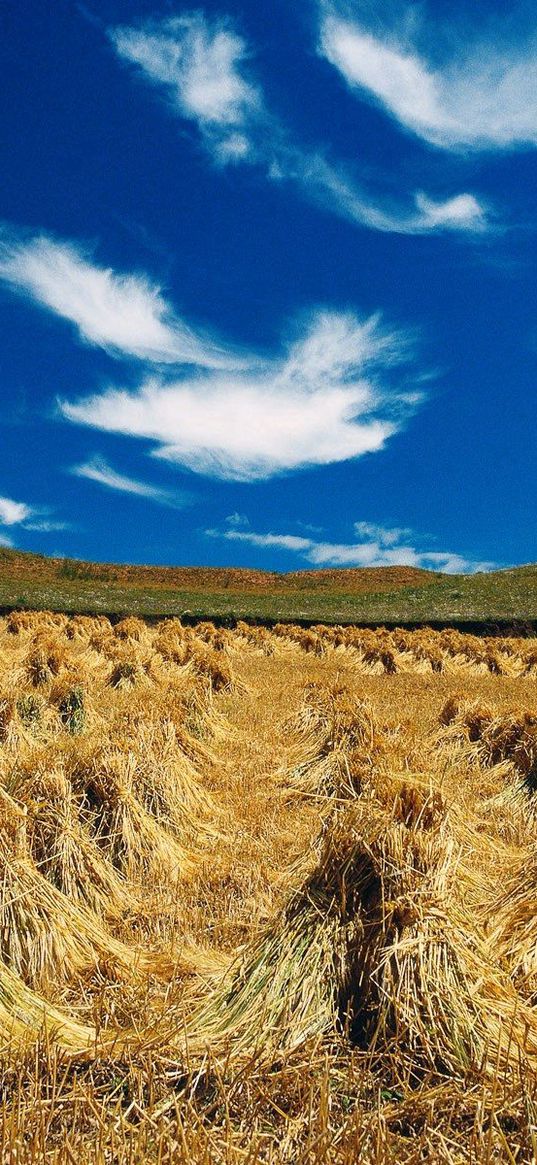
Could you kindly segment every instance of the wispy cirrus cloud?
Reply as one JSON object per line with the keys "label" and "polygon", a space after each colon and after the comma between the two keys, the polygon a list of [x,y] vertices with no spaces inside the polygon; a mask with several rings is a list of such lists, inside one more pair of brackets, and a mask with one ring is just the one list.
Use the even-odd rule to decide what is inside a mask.
{"label": "wispy cirrus cloud", "polygon": [[35,518],[34,520],[24,523],[24,528],[29,531],[41,533],[53,533],[61,531],[73,530],[73,525],[69,522],[52,519],[44,517],[45,518]]}
{"label": "wispy cirrus cloud", "polygon": [[87,479],[114,491],[135,495],[172,508],[181,509],[188,505],[192,499],[192,495],[185,491],[169,491],[117,472],[104,458],[97,455],[85,462],[71,467],[69,472],[76,476]]}
{"label": "wispy cirrus cloud", "polygon": [[399,431],[422,398],[416,383],[410,386],[402,366],[412,358],[412,347],[407,334],[385,328],[378,317],[363,320],[349,312],[318,311],[302,324],[302,331],[281,356],[263,364],[252,357],[253,371],[237,373],[232,377],[217,372],[165,382],[153,375],[135,391],[112,387],[85,400],[59,402],[62,415],[70,421],[100,429],[155,441],[154,455],[207,475],[238,481],[262,480],[286,471],[351,459],[382,449],[389,438]]}
{"label": "wispy cirrus cloud", "polygon": [[149,82],[164,87],[173,105],[182,116],[195,122],[209,148],[218,161],[223,162],[251,159],[255,152],[255,143],[261,124],[267,124],[269,120],[260,88],[245,75],[249,54],[245,42],[234,30],[230,21],[209,22],[201,11],[185,15],[149,24],[141,28],[119,27],[111,30],[109,36],[119,56],[139,68]]}
{"label": "wispy cirrus cloud", "polygon": [[143,274],[124,274],[96,265],[82,248],[70,242],[59,241],[45,234],[33,236],[5,228],[0,233],[0,282],[33,302],[75,325],[82,340],[105,349],[113,355],[127,356],[156,364],[192,364],[212,368],[229,368],[241,363],[240,355],[225,350],[209,337],[197,332],[177,316],[164,297],[160,287]]}
{"label": "wispy cirrus cloud", "polygon": [[312,544],[310,540],[302,537],[289,534],[275,534],[271,533],[263,534],[247,531],[207,529],[205,532],[206,536],[214,538],[223,538],[230,541],[243,542],[258,548],[274,549],[274,548],[287,550],[296,553],[306,553]]}
{"label": "wispy cirrus cloud", "polygon": [[329,162],[322,150],[307,151],[292,143],[284,128],[267,107],[261,88],[249,75],[249,48],[229,20],[213,20],[199,11],[184,16],[149,23],[139,28],[113,28],[108,35],[119,57],[139,70],[144,79],[165,92],[176,114],[195,123],[209,152],[218,164],[245,163],[261,166],[270,180],[295,184],[309,199],[352,222],[385,232],[426,234],[444,230],[477,233],[487,228],[487,208],[472,194],[465,192],[437,202],[421,192],[397,200],[371,194],[347,168]]}
{"label": "wispy cirrus cloud", "polygon": [[[537,38],[534,27],[528,27],[526,38],[508,43],[504,18],[501,27],[482,28],[479,37],[462,33],[456,36],[452,25],[449,40],[445,36],[445,28],[420,20],[415,7],[399,6],[390,9],[385,3],[376,8],[374,25],[356,15],[361,8],[327,0],[321,0],[319,51],[341,74],[349,86],[378,103],[405,128],[433,145],[447,150],[508,149],[537,145]],[[384,10],[387,14],[385,30],[379,33],[379,23]],[[439,58],[439,47],[443,42],[445,49]]]}
{"label": "wispy cirrus cloud", "polygon": [[282,549],[298,555],[308,564],[318,567],[365,567],[410,566],[451,574],[462,574],[493,569],[494,564],[470,560],[456,553],[421,549],[410,543],[413,533],[407,529],[391,529],[362,521],[354,523],[355,540],[350,543],[336,543],[278,533],[259,533],[246,529],[227,528],[205,530],[206,536],[250,545],[262,549]]}

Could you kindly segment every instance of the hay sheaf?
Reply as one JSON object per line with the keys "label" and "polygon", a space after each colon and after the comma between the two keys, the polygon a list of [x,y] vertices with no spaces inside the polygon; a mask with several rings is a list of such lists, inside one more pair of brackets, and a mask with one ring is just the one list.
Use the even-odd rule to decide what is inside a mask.
{"label": "hay sheaf", "polygon": [[373,765],[382,753],[383,743],[369,701],[359,697],[347,685],[337,684],[328,685],[312,683],[306,687],[298,714],[286,722],[284,728],[290,739],[287,764],[279,773],[281,784],[287,790],[298,794],[330,796],[352,796],[359,792]]}
{"label": "hay sheaf", "polygon": [[0,800],[0,955],[4,963],[30,986],[45,989],[86,973],[95,972],[114,978],[135,974],[146,958],[116,939],[107,931],[94,913],[68,898],[42,875],[32,858],[27,841],[25,811],[3,791]]}
{"label": "hay sheaf", "polygon": [[509,979],[490,958],[483,935],[465,911],[455,885],[461,873],[457,854],[447,835],[437,827],[427,829],[415,823],[407,806],[407,824],[380,808],[355,803],[337,813],[326,830],[317,868],[283,911],[243,953],[192,1020],[188,1029],[190,1047],[216,1044],[250,1054],[262,1036],[263,1052],[268,1055],[295,1047],[310,1037],[339,1032],[385,1060],[402,1077],[466,1075],[508,1064],[512,1055],[537,1054],[536,1026],[532,1014],[523,1008]]}
{"label": "hay sheaf", "polygon": [[441,738],[444,743],[458,743],[464,746],[467,757],[485,768],[508,762],[523,780],[525,786],[530,792],[537,788],[537,713],[525,709],[511,714],[496,714],[492,708],[468,700],[463,697],[453,696],[445,704],[440,714],[440,722],[443,727]]}

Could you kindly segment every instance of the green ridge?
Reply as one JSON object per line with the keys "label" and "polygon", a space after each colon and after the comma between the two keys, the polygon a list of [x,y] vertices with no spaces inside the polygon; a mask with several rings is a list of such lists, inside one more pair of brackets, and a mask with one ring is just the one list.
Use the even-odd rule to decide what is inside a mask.
{"label": "green ridge", "polygon": [[[431,622],[464,623],[517,623],[537,621],[537,564],[468,576],[433,575],[429,572],[392,569],[299,572],[287,575],[267,574],[263,572],[215,569],[126,567],[47,558],[4,550],[0,557],[0,608],[24,608],[117,615],[132,614],[149,617],[182,616],[204,619],[240,618],[272,621],[426,623]],[[413,585],[403,585],[410,578]]]}

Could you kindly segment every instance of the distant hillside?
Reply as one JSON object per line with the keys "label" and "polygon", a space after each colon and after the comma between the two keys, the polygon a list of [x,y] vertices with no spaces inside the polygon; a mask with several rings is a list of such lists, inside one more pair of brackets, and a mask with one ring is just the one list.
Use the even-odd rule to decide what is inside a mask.
{"label": "distant hillside", "polygon": [[244,619],[273,623],[278,621],[373,624],[465,624],[480,629],[528,625],[537,630],[537,564],[467,576],[444,575],[408,567],[313,570],[281,574],[244,569],[132,566],[81,562],[0,549],[0,608],[24,607],[86,613],[104,613],[112,616],[133,613],[148,617],[180,616],[187,620],[210,619],[223,622]]}
{"label": "distant hillside", "polygon": [[298,590],[330,589],[337,592],[386,593],[410,586],[428,585],[442,579],[442,575],[412,567],[396,566],[377,568],[307,570],[282,574],[244,568],[222,568],[124,565],[88,562],[62,558],[52,558],[8,549],[0,548],[0,572],[2,578],[16,581],[93,580],[131,586],[185,590],[195,592],[239,592],[244,594],[261,592],[282,593]]}

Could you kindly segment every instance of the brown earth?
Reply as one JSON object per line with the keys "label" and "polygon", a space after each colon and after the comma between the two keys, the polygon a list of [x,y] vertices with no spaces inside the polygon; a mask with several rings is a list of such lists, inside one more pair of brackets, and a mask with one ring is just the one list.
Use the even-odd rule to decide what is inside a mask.
{"label": "brown earth", "polygon": [[128,565],[124,564],[95,563],[63,558],[54,558],[2,548],[0,552],[0,577],[21,581],[51,581],[59,578],[115,582],[135,586],[196,591],[256,593],[261,592],[282,593],[328,589],[335,592],[354,593],[385,593],[442,581],[445,576],[439,573],[403,566],[295,571],[284,574],[244,568],[226,568]]}

